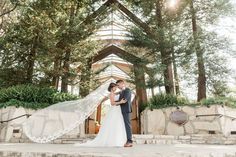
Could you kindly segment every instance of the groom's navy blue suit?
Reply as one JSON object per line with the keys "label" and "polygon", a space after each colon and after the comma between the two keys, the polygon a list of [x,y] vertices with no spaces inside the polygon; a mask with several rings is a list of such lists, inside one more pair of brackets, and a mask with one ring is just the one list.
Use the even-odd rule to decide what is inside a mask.
{"label": "groom's navy blue suit", "polygon": [[126,89],[122,90],[119,98],[119,101],[123,99],[127,100],[127,102],[123,104],[120,105],[121,107],[122,114],[124,119],[125,126],[127,137],[127,142],[132,143],[132,136],[131,119],[132,106],[131,97],[131,90],[128,88],[124,88]]}

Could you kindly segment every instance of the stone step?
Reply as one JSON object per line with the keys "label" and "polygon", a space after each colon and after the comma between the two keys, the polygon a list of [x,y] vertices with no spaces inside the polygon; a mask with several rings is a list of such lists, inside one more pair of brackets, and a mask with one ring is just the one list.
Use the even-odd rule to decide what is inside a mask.
{"label": "stone step", "polygon": [[[193,135],[180,136],[162,135],[133,135],[133,140],[135,144],[225,144],[229,145],[236,144],[236,136],[234,135],[227,137],[222,136],[224,135],[204,135],[206,134],[201,135],[197,134],[193,134]],[[94,135],[90,136],[87,136],[83,138],[63,138],[57,139],[52,142],[55,144],[66,144],[83,143],[94,138],[96,136]]]}

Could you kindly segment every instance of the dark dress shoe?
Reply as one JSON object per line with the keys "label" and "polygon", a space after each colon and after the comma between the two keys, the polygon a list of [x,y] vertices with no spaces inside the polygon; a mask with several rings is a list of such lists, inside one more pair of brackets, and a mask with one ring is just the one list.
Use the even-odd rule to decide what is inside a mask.
{"label": "dark dress shoe", "polygon": [[134,145],[131,143],[127,143],[123,146],[126,147],[132,147]]}

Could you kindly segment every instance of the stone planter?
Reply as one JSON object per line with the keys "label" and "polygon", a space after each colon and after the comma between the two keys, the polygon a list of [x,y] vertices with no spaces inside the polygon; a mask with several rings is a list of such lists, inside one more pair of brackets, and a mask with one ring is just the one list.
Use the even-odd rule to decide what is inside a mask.
{"label": "stone planter", "polygon": [[[228,136],[236,133],[236,120],[232,117],[236,117],[236,109],[235,109],[220,105],[213,105],[209,107],[203,106],[189,107],[191,106],[182,106],[178,109],[175,107],[166,108],[162,109],[154,109],[153,111],[146,109],[141,114],[141,121],[142,123],[141,128],[141,132],[144,134],[172,135],[180,135],[203,134],[221,134],[225,136]],[[181,111],[187,114],[187,121],[183,125],[179,125],[175,123],[171,120],[170,115],[177,110]]]}
{"label": "stone planter", "polygon": [[[31,142],[25,135],[23,132],[22,123],[28,118],[25,116],[11,121],[7,123],[4,123],[0,124],[0,142]],[[32,114],[37,111],[35,110],[27,109],[20,107],[19,108],[13,107],[6,107],[8,108],[4,108],[0,109],[0,121],[4,121],[23,115],[28,114]],[[83,124],[79,126],[78,127],[62,137],[60,138],[78,138],[78,134],[80,136],[84,136],[84,124]]]}
{"label": "stone planter", "polygon": [[[11,140],[12,138],[17,137],[15,138],[20,138],[22,135],[22,124],[26,119],[27,117],[25,116],[14,120],[7,123],[2,123],[0,127],[0,141],[6,142]],[[0,119],[1,121],[5,121],[19,116],[27,114],[31,114],[36,111],[28,109],[25,109],[21,107],[17,108],[12,106],[13,107],[9,107],[0,109]]]}

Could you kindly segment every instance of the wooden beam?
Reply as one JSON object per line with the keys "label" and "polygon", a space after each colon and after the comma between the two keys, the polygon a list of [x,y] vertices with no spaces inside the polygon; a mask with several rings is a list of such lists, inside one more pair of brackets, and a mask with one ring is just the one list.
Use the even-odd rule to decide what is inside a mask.
{"label": "wooden beam", "polygon": [[132,70],[131,70],[133,67],[133,65],[121,63],[115,62],[111,64],[113,64],[114,65],[124,72],[128,75],[130,74]]}
{"label": "wooden beam", "polygon": [[96,79],[111,78],[114,77],[112,78],[123,79],[129,79],[129,78],[121,76],[122,75],[114,74],[111,75],[107,74],[109,75],[100,76],[96,76]]}
{"label": "wooden beam", "polygon": [[117,63],[119,62],[112,61],[112,62],[105,64],[107,63],[101,64],[97,64],[92,66],[93,73],[94,72],[96,73],[98,71],[100,71],[100,70],[105,68],[106,66],[107,68],[107,65],[111,64],[115,66],[128,75],[132,72],[133,65],[122,63]]}
{"label": "wooden beam", "polygon": [[86,25],[92,22],[93,22],[93,20],[97,18],[99,15],[103,14],[105,10],[111,6],[113,3],[114,5],[114,0],[109,0],[104,3],[104,4],[91,14],[87,16],[85,20],[80,24],[78,25]]}
{"label": "wooden beam", "polygon": [[141,62],[143,60],[139,58],[134,55],[131,54],[118,47],[114,45],[112,45],[98,52],[98,55],[93,58],[93,63],[97,62],[97,61],[101,60],[106,57],[110,55],[111,54],[115,54],[121,58],[122,58],[126,60],[131,63]]}
{"label": "wooden beam", "polygon": [[116,0],[112,0],[115,2],[113,3],[116,3],[119,9],[126,15],[137,25],[142,28],[147,35],[153,39],[156,40],[156,35],[154,34],[156,34],[154,30],[151,29],[153,28],[150,28],[148,24],[144,22],[129,10],[126,7]]}
{"label": "wooden beam", "polygon": [[[114,61],[109,62],[109,65],[111,63],[112,64],[119,65],[117,66],[122,66],[123,68],[123,66],[128,68],[132,68],[134,66],[132,64],[124,63],[119,62],[114,60]],[[108,63],[106,62],[102,63],[94,63],[92,66],[92,68],[97,69],[104,67],[106,67],[104,66]]]}
{"label": "wooden beam", "polygon": [[153,39],[155,40],[157,39],[155,33],[156,35],[155,31],[150,28],[148,24],[144,22],[129,10],[126,7],[116,0],[107,0],[103,5],[86,18],[83,23],[78,25],[86,25],[90,23],[100,15],[104,13],[104,11],[108,8],[113,4],[115,4],[120,10],[121,11],[126,15],[137,25],[143,29],[145,33]]}
{"label": "wooden beam", "polygon": [[110,79],[119,80],[120,79],[124,80],[124,78],[122,78],[114,76],[109,77],[111,76],[107,77],[106,77],[98,79],[99,82],[102,83],[106,82],[107,81]]}

